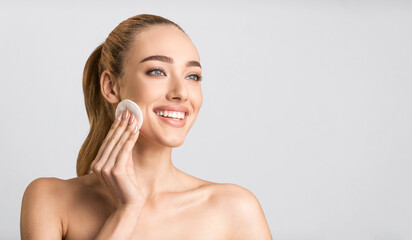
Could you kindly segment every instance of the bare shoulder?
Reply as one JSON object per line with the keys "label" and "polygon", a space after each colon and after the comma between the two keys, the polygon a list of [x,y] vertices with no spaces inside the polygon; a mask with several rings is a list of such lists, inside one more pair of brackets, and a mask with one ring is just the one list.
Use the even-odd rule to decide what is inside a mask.
{"label": "bare shoulder", "polygon": [[52,239],[61,238],[63,232],[62,223],[63,219],[61,214],[64,207],[63,194],[66,188],[63,180],[55,178],[39,178],[32,181],[25,190],[22,200],[20,224],[21,236],[22,239]]}
{"label": "bare shoulder", "polygon": [[79,199],[84,199],[84,192],[92,192],[87,188],[94,183],[86,176],[70,178],[66,180],[52,177],[43,177],[33,180],[27,187],[23,195],[21,209],[20,223],[21,239],[59,239],[64,238],[68,229],[69,213],[73,206],[79,203]]}
{"label": "bare shoulder", "polygon": [[255,197],[251,191],[239,185],[231,183],[219,183],[218,182],[217,187],[221,189],[218,190],[224,191],[221,193],[226,193],[226,194],[238,197],[247,198],[253,198]]}
{"label": "bare shoulder", "polygon": [[31,200],[35,200],[42,199],[42,201],[46,201],[47,203],[51,203],[55,202],[58,203],[62,203],[61,199],[67,199],[66,197],[71,195],[70,193],[74,190],[77,184],[78,180],[75,180],[76,178],[65,180],[53,177],[42,177],[34,180],[28,185],[24,193],[23,199],[27,200],[28,197]]}
{"label": "bare shoulder", "polygon": [[247,207],[247,209],[261,207],[257,199],[253,193],[249,190],[241,186],[231,183],[209,183],[208,188],[210,189],[211,197],[212,201],[216,204],[221,206],[225,208],[229,207],[235,210],[241,210]]}
{"label": "bare shoulder", "polygon": [[64,180],[58,178],[50,177],[42,177],[34,180],[27,186],[26,191],[27,192],[29,193],[34,192],[43,192],[47,194],[50,194],[57,190],[63,183],[64,185]]}
{"label": "bare shoulder", "polygon": [[211,191],[211,200],[214,207],[224,215],[223,217],[229,221],[229,227],[232,239],[272,239],[271,233],[262,208],[256,196],[249,190],[241,186],[231,183],[216,183],[208,185]]}
{"label": "bare shoulder", "polygon": [[24,193],[23,198],[23,203],[27,205],[38,204],[46,205],[51,204],[58,204],[60,201],[57,199],[62,196],[61,193],[64,193],[66,187],[65,180],[49,177],[41,177],[43,178],[38,178],[32,181],[27,187]]}

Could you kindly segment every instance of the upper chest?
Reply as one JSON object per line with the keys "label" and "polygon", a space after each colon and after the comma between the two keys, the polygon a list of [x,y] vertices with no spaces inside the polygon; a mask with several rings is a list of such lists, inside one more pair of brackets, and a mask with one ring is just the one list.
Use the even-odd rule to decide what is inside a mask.
{"label": "upper chest", "polygon": [[[132,239],[217,239],[226,239],[228,228],[223,213],[212,200],[213,193],[206,188],[201,190],[185,193],[169,194],[150,202],[146,204],[139,217],[139,221],[134,230],[134,234]],[[96,195],[90,195],[74,204],[67,215],[67,230],[66,239],[93,239],[110,216],[113,213],[114,209],[110,202]]]}

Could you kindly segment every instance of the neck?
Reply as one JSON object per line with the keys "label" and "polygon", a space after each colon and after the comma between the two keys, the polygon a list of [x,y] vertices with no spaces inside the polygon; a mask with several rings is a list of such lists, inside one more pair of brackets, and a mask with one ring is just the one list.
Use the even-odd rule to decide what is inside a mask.
{"label": "neck", "polygon": [[177,189],[179,183],[178,180],[178,171],[173,164],[171,158],[172,148],[157,144],[140,135],[138,140],[134,146],[132,155],[133,159],[134,167],[138,183],[145,196],[149,198],[155,196],[160,193],[170,191]]}

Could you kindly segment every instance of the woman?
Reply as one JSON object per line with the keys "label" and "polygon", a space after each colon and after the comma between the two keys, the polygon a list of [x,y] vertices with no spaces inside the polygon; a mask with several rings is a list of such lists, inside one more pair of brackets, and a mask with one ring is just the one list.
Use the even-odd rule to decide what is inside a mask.
{"label": "woman", "polygon": [[[219,184],[196,178],[175,168],[171,160],[172,148],[182,144],[188,131],[194,123],[202,104],[201,79],[201,67],[197,50],[188,36],[177,24],[159,16],[143,14],[128,19],[118,25],[110,34],[104,43],[97,47],[88,60],[84,69],[83,84],[86,108],[91,126],[90,132],[79,153],[77,164],[77,178],[65,180],[53,178],[39,178],[30,183],[23,196],[21,216],[21,239],[271,239],[271,235],[259,202],[251,192],[235,184]],[[144,121],[140,130],[136,128],[137,119],[127,110],[118,116],[114,115],[118,102],[128,98],[136,103],[142,111]],[[177,112],[183,119],[174,117],[173,112]]]}

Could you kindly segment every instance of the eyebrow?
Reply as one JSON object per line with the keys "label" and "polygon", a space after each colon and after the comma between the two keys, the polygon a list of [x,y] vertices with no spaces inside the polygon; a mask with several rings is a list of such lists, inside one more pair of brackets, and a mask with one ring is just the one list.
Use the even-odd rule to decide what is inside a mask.
{"label": "eyebrow", "polygon": [[[162,55],[152,55],[154,56],[150,56],[143,59],[140,63],[147,61],[154,60],[160,61],[168,63],[173,63],[173,59],[169,57]],[[199,62],[194,60],[193,60],[186,62],[186,67],[190,67],[195,66],[193,67],[198,67],[202,68]]]}

